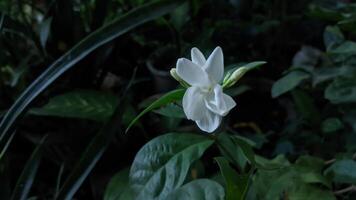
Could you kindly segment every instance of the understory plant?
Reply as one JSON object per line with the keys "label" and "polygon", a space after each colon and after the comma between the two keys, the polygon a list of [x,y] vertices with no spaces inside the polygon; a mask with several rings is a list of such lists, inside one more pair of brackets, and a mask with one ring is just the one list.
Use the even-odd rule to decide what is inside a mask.
{"label": "understory plant", "polygon": [[274,0],[80,0],[71,1],[41,0],[2,0],[0,7],[0,199],[104,200],[196,199],[259,200],[349,200],[356,199],[356,108],[356,42],[356,4],[348,0],[302,0],[298,1]]}

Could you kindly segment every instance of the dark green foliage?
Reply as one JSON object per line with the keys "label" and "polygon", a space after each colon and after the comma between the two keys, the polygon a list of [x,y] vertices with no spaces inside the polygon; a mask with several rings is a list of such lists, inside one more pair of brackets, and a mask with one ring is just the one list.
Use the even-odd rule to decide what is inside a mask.
{"label": "dark green foliage", "polygon": [[[349,0],[220,0],[77,0],[73,1],[49,0],[34,1],[22,0],[2,0],[0,7],[0,199],[83,199],[90,200],[177,199],[302,200],[351,200],[356,198],[356,4]],[[182,105],[182,99],[186,91],[168,73],[175,66],[178,58],[190,58],[191,47],[198,47],[207,57],[217,45],[223,48],[226,80],[230,77],[233,71],[242,66],[253,69],[234,85],[227,84],[224,92],[232,96],[238,105],[223,120],[218,130],[211,135],[199,130],[193,121],[187,120]]]}

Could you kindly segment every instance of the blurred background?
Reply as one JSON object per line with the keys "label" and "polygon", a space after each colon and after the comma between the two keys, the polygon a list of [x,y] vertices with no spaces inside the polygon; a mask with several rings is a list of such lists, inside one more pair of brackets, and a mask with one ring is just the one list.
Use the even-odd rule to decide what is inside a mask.
{"label": "blurred background", "polygon": [[[70,175],[75,179],[72,169],[82,157],[84,152],[113,113],[117,105],[123,108],[122,119],[116,122],[110,142],[104,144],[105,148],[90,153],[98,160],[90,173],[83,176],[85,180],[75,195],[76,199],[102,199],[107,183],[116,172],[129,166],[140,147],[154,137],[164,133],[184,131],[189,132],[198,131],[193,122],[186,120],[181,106],[173,104],[147,114],[126,134],[125,129],[133,118],[159,95],[179,87],[177,82],[169,76],[169,71],[180,57],[190,58],[190,49],[197,46],[207,57],[216,46],[221,46],[224,52],[225,70],[253,61],[262,60],[268,63],[249,73],[240,80],[237,86],[225,91],[236,99],[237,105],[223,123],[222,129],[245,137],[254,142],[254,151],[267,159],[282,154],[292,162],[302,155],[310,155],[328,161],[338,158],[355,158],[356,142],[356,42],[356,5],[350,0],[300,0],[296,1],[280,0],[188,0],[167,14],[139,26],[99,47],[77,63],[40,94],[16,123],[16,128],[12,128],[10,136],[0,142],[3,148],[11,140],[7,149],[0,157],[0,199],[9,199],[31,154],[46,134],[41,162],[36,173],[30,192],[31,199],[53,199],[65,179]],[[2,117],[25,89],[54,62],[89,35],[130,11],[152,0],[1,0],[0,5],[0,117]],[[337,197],[341,199],[354,199],[351,192]],[[214,167],[208,167],[207,171],[214,171]],[[343,185],[333,185],[335,190]],[[104,149],[106,153],[96,154]],[[103,34],[96,37],[107,37]],[[129,89],[123,92],[128,85]]]}

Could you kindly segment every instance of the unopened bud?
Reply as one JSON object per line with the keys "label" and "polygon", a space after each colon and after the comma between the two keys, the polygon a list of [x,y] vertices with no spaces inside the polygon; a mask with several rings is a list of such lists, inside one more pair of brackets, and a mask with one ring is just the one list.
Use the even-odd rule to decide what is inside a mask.
{"label": "unopened bud", "polygon": [[229,75],[229,72],[225,77],[223,83],[223,88],[228,88],[234,85],[248,70],[249,69],[245,67],[241,67],[237,69],[231,74],[230,72],[231,75]]}
{"label": "unopened bud", "polygon": [[177,73],[176,68],[172,68],[170,71],[171,76],[180,83],[183,87],[187,88],[191,86],[190,85],[182,79],[180,77]]}
{"label": "unopened bud", "polygon": [[245,65],[237,69],[234,72],[230,73],[232,72],[227,73],[223,81],[223,88],[228,88],[234,85],[245,73],[262,65],[267,63],[264,61],[255,61],[257,62],[252,62]]}

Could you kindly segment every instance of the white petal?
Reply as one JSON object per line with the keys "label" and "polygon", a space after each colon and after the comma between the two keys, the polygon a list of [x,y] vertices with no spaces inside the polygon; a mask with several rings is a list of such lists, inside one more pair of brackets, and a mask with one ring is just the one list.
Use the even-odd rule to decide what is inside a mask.
{"label": "white petal", "polygon": [[232,108],[236,106],[236,104],[234,100],[229,96],[225,94],[222,92],[222,88],[219,84],[214,87],[214,91],[207,95],[205,99],[205,104],[209,110],[221,116],[225,116]]}
{"label": "white petal", "polygon": [[208,111],[204,113],[204,118],[203,118],[200,120],[196,120],[196,123],[200,129],[206,132],[210,133],[217,129],[219,126],[222,120],[222,117],[208,110]]}
{"label": "white petal", "polygon": [[210,77],[211,78],[218,83],[222,80],[224,71],[224,66],[223,53],[221,48],[220,47],[216,47],[207,60],[204,66],[205,67],[203,67]]}
{"label": "white petal", "polygon": [[206,86],[210,84],[210,81],[207,73],[200,67],[189,60],[184,58],[180,58],[182,59],[178,59],[177,64],[177,73],[182,79],[188,83],[193,86]]}
{"label": "white petal", "polygon": [[204,100],[204,95],[200,90],[198,87],[191,87],[187,89],[183,97],[183,102],[182,100],[183,108],[183,109],[188,119],[194,120],[198,120],[203,118],[204,116],[203,114],[208,111],[208,110],[205,105]]}
{"label": "white petal", "polygon": [[200,66],[201,67],[203,67],[206,62],[206,60],[204,56],[200,50],[197,48],[195,47],[191,49],[191,54],[192,62]]}

